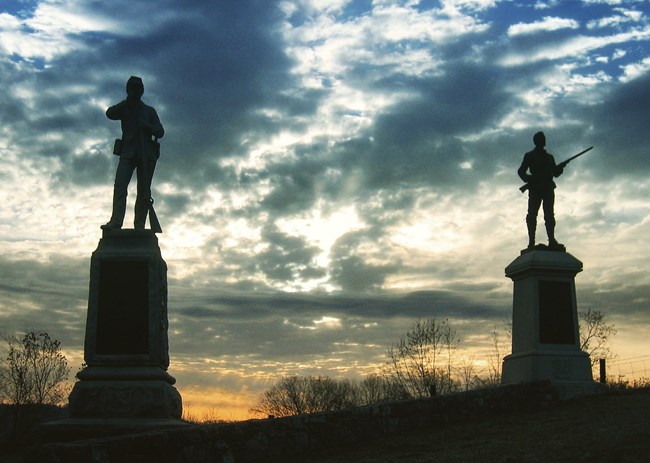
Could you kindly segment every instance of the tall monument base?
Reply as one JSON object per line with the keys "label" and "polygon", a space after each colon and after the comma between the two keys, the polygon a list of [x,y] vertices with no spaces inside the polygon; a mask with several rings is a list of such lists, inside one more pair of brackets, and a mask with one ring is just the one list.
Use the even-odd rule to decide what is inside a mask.
{"label": "tall monument base", "polygon": [[79,434],[94,430],[101,433],[111,434],[121,430],[181,424],[182,399],[174,385],[175,379],[167,373],[169,362],[167,330],[167,267],[161,255],[156,236],[151,230],[105,230],[97,248],[91,259],[89,297],[84,352],[85,368],[76,375],[78,379],[69,397],[70,420],[58,423],[58,428],[72,430]]}
{"label": "tall monument base", "polygon": [[78,381],[75,385],[69,399],[69,409],[71,418],[132,419],[180,419],[182,412],[182,400],[180,394],[173,385],[175,381],[171,376],[162,370],[148,367],[129,366],[120,368],[89,367],[78,373]]}
{"label": "tall monument base", "polygon": [[522,254],[505,269],[506,275],[514,281],[512,335],[512,353],[504,358],[502,369],[502,384],[512,384],[542,381],[551,381],[561,397],[566,398],[601,392],[603,386],[593,381],[589,355],[580,349],[574,276],[582,270],[582,263],[569,253],[544,250],[534,250]]}

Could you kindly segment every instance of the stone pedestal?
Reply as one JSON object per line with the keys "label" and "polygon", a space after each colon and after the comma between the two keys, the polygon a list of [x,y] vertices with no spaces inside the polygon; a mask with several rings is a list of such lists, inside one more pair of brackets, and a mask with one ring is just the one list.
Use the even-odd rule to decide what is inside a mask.
{"label": "stone pedestal", "polygon": [[167,267],[161,255],[156,236],[151,230],[105,230],[96,251],[92,255],[90,273],[90,286],[84,352],[86,367],[77,374],[78,379],[69,398],[71,420],[111,420],[133,423],[138,420],[151,424],[163,421],[180,420],[182,411],[181,396],[173,385],[176,380],[166,372],[169,364],[167,329]]}
{"label": "stone pedestal", "polygon": [[502,372],[502,385],[540,381],[551,381],[563,398],[598,392],[602,386],[593,381],[590,360],[588,354],[580,350],[575,284],[575,275],[582,270],[582,263],[569,253],[540,250],[534,250],[522,254],[505,269],[506,276],[514,281],[512,333],[512,353],[504,358]]}

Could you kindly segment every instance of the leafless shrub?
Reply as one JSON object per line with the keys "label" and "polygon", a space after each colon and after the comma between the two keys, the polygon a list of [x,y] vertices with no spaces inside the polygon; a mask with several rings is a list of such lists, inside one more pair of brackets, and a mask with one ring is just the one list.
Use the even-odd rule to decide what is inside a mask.
{"label": "leafless shrub", "polygon": [[440,322],[434,319],[418,320],[398,343],[390,346],[387,352],[389,366],[391,373],[402,386],[413,397],[424,397],[452,392],[458,386],[452,375],[454,356],[460,342],[457,332],[447,320]]}
{"label": "leafless shrub", "polygon": [[17,405],[39,405],[44,404],[57,405],[63,403],[67,397],[68,389],[64,383],[68,376],[70,370],[65,357],[61,351],[60,341],[51,339],[48,333],[30,331],[20,338],[14,334],[4,334],[1,338],[5,341],[7,355],[0,364],[0,393],[3,401]]}
{"label": "leafless shrub", "polygon": [[292,415],[344,409],[359,405],[358,390],[350,380],[335,380],[331,378],[322,376],[314,377],[291,376],[285,377],[262,394],[256,405],[251,408],[250,412],[257,415],[281,417]]}
{"label": "leafless shrub", "polygon": [[65,357],[61,351],[60,342],[49,337],[48,333],[29,331],[21,338],[14,334],[4,334],[0,336],[4,343],[4,354],[0,361],[0,399],[6,406],[6,413],[3,413],[3,421],[0,425],[5,431],[2,438],[13,445],[20,445],[28,441],[39,423],[46,418],[46,414],[64,402],[69,392],[69,387],[65,382],[70,371]]}
{"label": "leafless shrub", "polygon": [[358,383],[359,393],[359,405],[368,405],[387,402],[403,400],[410,398],[410,394],[396,378],[385,375],[373,374],[366,377]]}
{"label": "leafless shrub", "polygon": [[578,312],[580,339],[580,346],[582,350],[590,355],[592,367],[602,358],[609,359],[616,358],[612,352],[609,345],[610,338],[617,333],[615,325],[606,323],[604,314],[600,311],[589,308],[585,311]]}

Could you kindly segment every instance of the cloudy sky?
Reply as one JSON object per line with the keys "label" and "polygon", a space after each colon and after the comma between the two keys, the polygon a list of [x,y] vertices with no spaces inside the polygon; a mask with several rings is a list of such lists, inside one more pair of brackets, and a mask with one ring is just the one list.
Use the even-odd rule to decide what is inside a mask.
{"label": "cloudy sky", "polygon": [[[104,109],[124,98],[124,84],[131,74],[144,78],[144,101],[156,108],[166,131],[154,182],[154,195],[164,232],[158,239],[169,270],[171,372],[184,398],[194,409],[213,408],[223,418],[243,418],[258,393],[286,374],[359,377],[377,370],[385,362],[385,351],[419,318],[449,319],[461,334],[464,355],[481,365],[490,353],[490,333],[511,315],[512,284],[503,271],[526,244],[526,203],[516,171],[537,130],[545,130],[548,150],[560,161],[593,144],[593,151],[571,164],[557,182],[557,237],[585,266],[576,279],[579,309],[600,309],[619,330],[612,346],[622,359],[649,354],[649,302],[650,170],[650,7],[645,0],[524,1],[520,0],[347,0],[237,1],[161,0],[154,2],[79,0],[4,0],[0,6],[0,327],[4,330],[44,329],[61,341],[75,372],[82,360],[90,256],[102,235],[98,226],[109,219],[116,158],[110,153],[120,125],[105,118]],[[132,223],[133,188],[125,223]]]}

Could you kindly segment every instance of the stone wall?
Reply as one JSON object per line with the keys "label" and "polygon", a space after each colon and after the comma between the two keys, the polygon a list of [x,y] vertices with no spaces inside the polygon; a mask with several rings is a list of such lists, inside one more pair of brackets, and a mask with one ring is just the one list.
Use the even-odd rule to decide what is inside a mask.
{"label": "stone wall", "polygon": [[80,441],[43,444],[30,455],[29,462],[80,462],[123,463],[127,462],[188,463],[215,462],[225,463],[290,461],[303,455],[370,442],[385,435],[412,430],[426,426],[443,426],[447,424],[467,422],[494,414],[525,412],[546,408],[558,402],[557,395],[549,382],[471,391],[447,396],[374,405],[342,411],[213,425],[196,425],[179,428]]}

